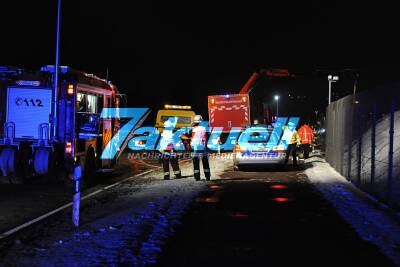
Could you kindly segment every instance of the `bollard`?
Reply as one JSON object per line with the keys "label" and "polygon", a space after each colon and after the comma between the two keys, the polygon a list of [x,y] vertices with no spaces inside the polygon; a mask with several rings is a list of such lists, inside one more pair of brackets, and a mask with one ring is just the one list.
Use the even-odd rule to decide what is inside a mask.
{"label": "bollard", "polygon": [[73,200],[72,217],[72,221],[75,227],[79,227],[80,207],[80,180],[82,176],[82,170],[80,165],[76,165],[74,169],[74,193]]}

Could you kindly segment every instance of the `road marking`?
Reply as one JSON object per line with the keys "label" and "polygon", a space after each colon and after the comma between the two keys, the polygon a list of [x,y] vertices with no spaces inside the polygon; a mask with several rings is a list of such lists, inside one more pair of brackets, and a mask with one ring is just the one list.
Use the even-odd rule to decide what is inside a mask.
{"label": "road marking", "polygon": [[[72,202],[69,203],[64,205],[37,218],[27,222],[8,231],[1,234],[0,235],[0,240],[4,239],[9,236],[23,229],[52,215],[72,206]],[[133,178],[142,176],[160,169],[162,169],[162,167],[156,167],[156,168],[128,177],[120,181],[110,185],[104,187],[82,197],[81,200],[84,200],[96,195],[107,190],[123,183]],[[190,161],[190,159],[186,160],[181,160],[182,163]]]}
{"label": "road marking", "polygon": [[[72,206],[72,202],[69,203],[64,205],[58,208],[43,215],[25,223],[10,230],[1,234],[0,235],[0,240],[1,240],[25,228],[50,216],[63,210]],[[107,190],[125,182],[133,178],[142,176],[154,171],[155,171],[162,168],[161,167],[157,167],[157,168],[150,170],[144,172],[136,175],[131,176],[113,184],[102,188],[93,192],[82,197],[81,200],[84,200]]]}

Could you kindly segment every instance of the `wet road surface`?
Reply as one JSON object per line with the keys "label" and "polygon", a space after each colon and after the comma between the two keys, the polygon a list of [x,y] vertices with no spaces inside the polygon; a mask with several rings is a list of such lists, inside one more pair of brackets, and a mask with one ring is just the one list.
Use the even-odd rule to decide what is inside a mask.
{"label": "wet road surface", "polygon": [[160,259],[158,266],[299,266],[392,266],[392,263],[371,244],[360,239],[352,229],[322,197],[308,181],[305,175],[300,171],[276,172],[227,172],[221,180],[209,185],[207,191],[202,192],[192,205],[190,212],[185,217],[182,225],[178,228],[175,237],[169,242]]}

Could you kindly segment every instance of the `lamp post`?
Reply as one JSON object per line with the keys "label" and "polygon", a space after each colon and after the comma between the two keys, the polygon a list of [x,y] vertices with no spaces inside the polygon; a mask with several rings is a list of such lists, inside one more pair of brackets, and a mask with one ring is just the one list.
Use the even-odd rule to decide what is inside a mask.
{"label": "lamp post", "polygon": [[331,91],[332,85],[330,85],[334,82],[336,82],[340,79],[339,78],[338,76],[328,75],[329,90],[328,97],[328,104],[331,104]]}
{"label": "lamp post", "polygon": [[53,83],[54,81],[53,99],[52,103],[53,103],[52,130],[52,135],[53,139],[57,139],[57,123],[58,101],[58,97],[59,69],[59,58],[60,36],[60,28],[61,6],[61,0],[57,0],[57,10],[56,41],[56,50],[55,59],[54,74],[54,78]]}
{"label": "lamp post", "polygon": [[279,115],[279,97],[280,99],[279,95],[275,95],[274,98],[277,104],[276,115],[277,118]]}

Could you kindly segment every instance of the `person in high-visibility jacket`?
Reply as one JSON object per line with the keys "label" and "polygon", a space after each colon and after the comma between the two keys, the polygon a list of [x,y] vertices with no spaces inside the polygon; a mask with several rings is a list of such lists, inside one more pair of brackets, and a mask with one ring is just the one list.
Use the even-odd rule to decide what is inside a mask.
{"label": "person in high-visibility jacket", "polygon": [[196,115],[194,119],[194,125],[192,129],[191,144],[193,151],[193,157],[194,177],[196,181],[200,180],[200,158],[203,165],[203,170],[207,181],[209,181],[211,176],[210,168],[206,146],[207,146],[207,129],[203,126],[199,125],[203,120],[201,115]]}
{"label": "person in high-visibility jacket", "polygon": [[287,164],[289,159],[290,155],[292,155],[293,162],[293,166],[297,166],[297,149],[301,144],[301,140],[299,135],[297,131],[296,130],[295,124],[289,121],[288,126],[288,127],[284,129],[284,133],[281,140],[287,144],[287,148],[285,160],[285,164]]}
{"label": "person in high-visibility jacket", "polygon": [[160,147],[160,151],[162,155],[162,163],[164,174],[164,179],[169,181],[170,177],[170,173],[169,164],[171,164],[173,170],[176,178],[182,178],[181,173],[178,161],[178,156],[174,148],[173,131],[175,127],[176,123],[176,118],[170,118],[164,122],[164,127],[163,131],[161,135]]}
{"label": "person in high-visibility jacket", "polygon": [[314,137],[314,132],[312,128],[307,124],[303,124],[298,131],[301,141],[301,146],[304,152],[304,155],[305,159],[309,158],[309,154],[311,150],[311,145],[313,141]]}

